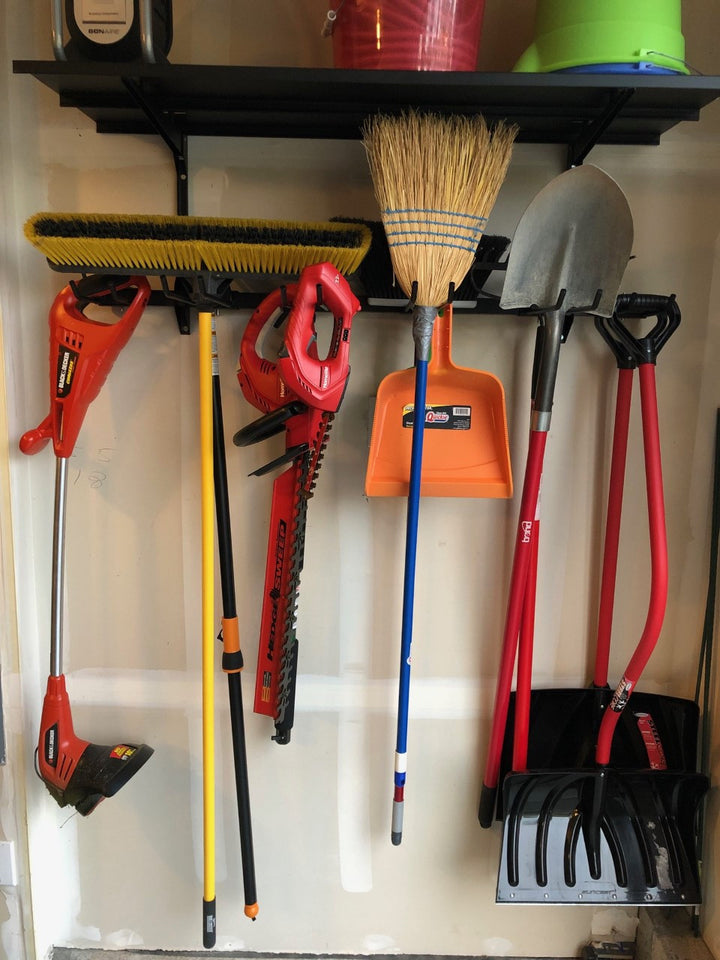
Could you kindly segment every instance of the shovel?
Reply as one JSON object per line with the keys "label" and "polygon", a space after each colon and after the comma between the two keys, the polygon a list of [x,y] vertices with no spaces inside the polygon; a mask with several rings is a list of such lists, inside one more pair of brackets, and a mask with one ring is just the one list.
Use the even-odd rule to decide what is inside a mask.
{"label": "shovel", "polygon": [[[420,496],[507,498],[513,494],[503,383],[493,374],[454,365],[451,356],[452,326],[452,307],[448,304],[435,321],[432,342],[432,354],[429,362],[425,412],[425,437]],[[367,496],[408,497],[415,393],[415,367],[391,373],[382,380],[377,395],[365,486]]]}
{"label": "shovel", "polygon": [[[595,325],[617,357],[619,374],[594,681],[589,689],[532,691],[529,771],[507,775],[502,788],[506,820],[503,858],[496,899],[502,902],[546,902],[695,904],[701,901],[695,840],[697,810],[709,783],[697,770],[698,703],[636,690],[639,677],[660,635],[667,596],[667,551],[655,381],[656,357],[681,319],[674,299],[635,294],[618,298],[613,318],[596,318]],[[615,691],[607,685],[611,625],[632,379],[635,368],[639,374],[646,473],[651,569],[651,586],[643,633]],[[632,335],[619,317],[657,316],[657,323],[642,339]]]}
{"label": "shovel", "polygon": [[[560,349],[567,317],[579,313],[610,316],[631,251],[633,232],[631,213],[623,192],[607,174],[592,166],[580,166],[560,174],[536,195],[522,216],[513,238],[500,307],[538,314],[542,328],[541,346],[532,411],[528,455],[523,487],[492,726],[479,812],[480,825],[488,828],[493,821],[502,749],[528,576],[546,440],[549,428]],[[529,718],[526,711],[516,715],[513,770],[525,769]],[[519,695],[518,699],[529,705],[529,697]]]}

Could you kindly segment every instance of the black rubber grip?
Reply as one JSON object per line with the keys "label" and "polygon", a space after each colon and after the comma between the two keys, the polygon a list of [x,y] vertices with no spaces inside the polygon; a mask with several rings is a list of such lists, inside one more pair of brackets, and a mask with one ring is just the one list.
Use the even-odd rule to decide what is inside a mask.
{"label": "black rubber grip", "polygon": [[214,897],[210,902],[203,899],[203,946],[207,949],[211,949],[215,947],[216,941],[216,901]]}
{"label": "black rubber grip", "polygon": [[494,818],[495,812],[497,788],[491,787],[483,784],[481,794],[478,817],[481,827],[486,828],[491,828]]}
{"label": "black rubber grip", "polygon": [[234,651],[236,652],[222,654],[222,669],[226,672],[236,672],[242,670],[244,665],[242,653],[241,651]]}

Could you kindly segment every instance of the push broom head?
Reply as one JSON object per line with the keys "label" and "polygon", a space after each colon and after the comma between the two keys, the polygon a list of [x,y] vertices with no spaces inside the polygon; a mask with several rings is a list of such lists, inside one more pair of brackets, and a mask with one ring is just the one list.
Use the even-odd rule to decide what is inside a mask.
{"label": "push broom head", "polygon": [[472,265],[479,242],[507,171],[517,128],[502,122],[490,130],[482,117],[445,116],[411,112],[398,116],[377,115],[365,122],[363,137],[376,194],[389,244],[393,266],[398,281],[407,295],[411,298],[413,283],[417,283],[415,302],[420,306],[439,307],[447,301],[449,285],[459,286]]}
{"label": "push broom head", "polygon": [[55,213],[37,213],[25,223],[25,236],[55,266],[81,269],[166,272],[170,274],[189,274],[206,271],[226,274],[249,273],[297,274],[308,264],[330,261],[341,274],[355,271],[370,247],[370,230],[362,224],[339,222],[294,222],[177,216]]}

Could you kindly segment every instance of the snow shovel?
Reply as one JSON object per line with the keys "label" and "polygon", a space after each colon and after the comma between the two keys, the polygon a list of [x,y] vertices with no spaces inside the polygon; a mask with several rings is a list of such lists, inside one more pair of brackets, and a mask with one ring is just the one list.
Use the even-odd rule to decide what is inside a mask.
{"label": "snow shovel", "polygon": [[[457,366],[451,360],[452,305],[443,308],[434,325],[431,359],[429,363],[425,413],[425,439],[420,496],[507,498],[513,494],[503,383],[491,373]],[[378,389],[365,484],[367,496],[408,496],[415,392],[415,367],[386,375]]]}
{"label": "snow shovel", "polygon": [[[667,594],[667,557],[654,368],[657,355],[681,320],[674,298],[634,295],[619,298],[613,318],[596,318],[596,325],[616,357],[620,369],[609,498],[594,684],[586,690],[549,690],[532,693],[529,771],[508,776],[504,784],[506,828],[498,891],[500,902],[548,902],[693,904],[700,898],[695,839],[696,814],[708,780],[696,772],[698,704],[672,697],[639,693],[634,688],[660,634]],[[634,367],[639,369],[647,484],[652,576],[646,623],[640,640],[615,692],[607,686],[607,671],[632,374]],[[657,316],[657,323],[644,338],[633,337],[618,316]]]}
{"label": "snow shovel", "polygon": [[[538,193],[521,217],[512,242],[500,307],[539,315],[542,330],[540,355],[535,386],[528,454],[522,494],[491,733],[479,811],[480,825],[488,828],[493,822],[502,750],[532,549],[541,476],[561,345],[567,318],[576,314],[611,315],[631,249],[633,234],[632,218],[626,199],[615,181],[595,166],[582,166],[563,172]],[[528,717],[516,715],[513,770],[524,770]]]}

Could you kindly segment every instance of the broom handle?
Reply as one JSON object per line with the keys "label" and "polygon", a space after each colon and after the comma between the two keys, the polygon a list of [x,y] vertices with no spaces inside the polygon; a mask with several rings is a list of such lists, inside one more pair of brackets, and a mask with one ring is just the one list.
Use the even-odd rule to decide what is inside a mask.
{"label": "broom handle", "polygon": [[233,753],[246,915],[254,921],[258,912],[247,757],[241,677],[243,662],[240,646],[234,574],[234,569],[222,401],[215,321],[213,316],[212,326],[213,449],[214,459],[214,485],[222,607],[223,669],[227,673]]}
{"label": "broom handle", "polygon": [[215,862],[214,666],[214,525],[212,389],[212,314],[201,310],[198,317],[199,347],[200,445],[201,479],[201,551],[202,601],[201,635],[202,645],[202,724],[203,770],[203,946],[211,950],[216,944]]}
{"label": "broom handle", "polygon": [[404,808],[404,793],[407,765],[407,745],[409,710],[409,692],[417,545],[425,418],[425,409],[428,371],[428,358],[433,327],[437,311],[418,307],[413,322],[413,335],[415,343],[415,385],[411,457],[407,513],[405,562],[402,615],[397,729],[391,838],[393,845],[401,844]]}

